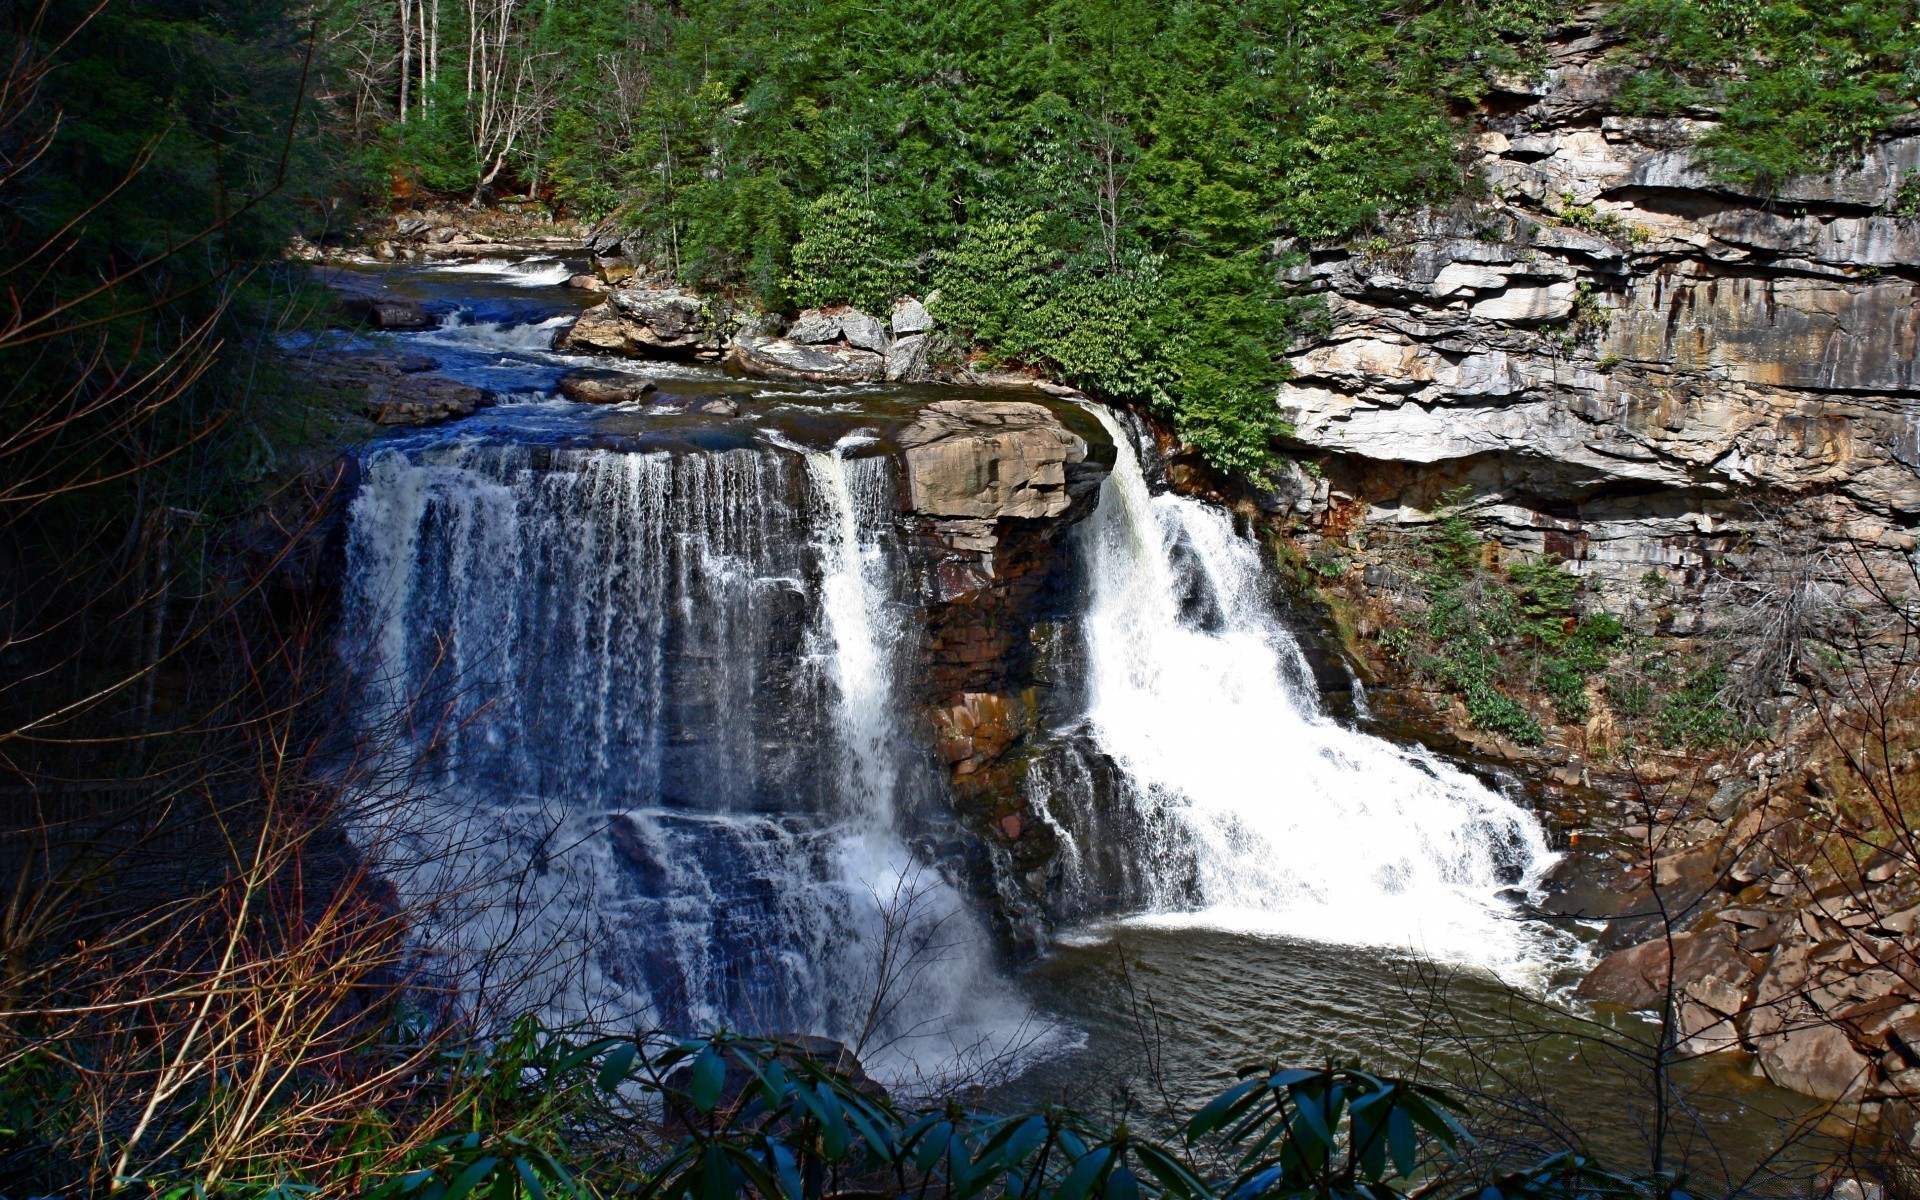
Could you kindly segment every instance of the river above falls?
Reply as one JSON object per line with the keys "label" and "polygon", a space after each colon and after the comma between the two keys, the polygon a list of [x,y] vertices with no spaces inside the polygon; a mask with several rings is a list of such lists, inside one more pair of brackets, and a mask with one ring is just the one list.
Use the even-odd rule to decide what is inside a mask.
{"label": "river above falls", "polygon": [[[1149,1115],[1216,1090],[1242,1061],[1348,1059],[1472,1080],[1491,1099],[1530,1095],[1571,1115],[1559,1128],[1630,1164],[1647,1104],[1645,1079],[1573,1038],[1580,1016],[1555,1000],[1587,963],[1587,929],[1541,919],[1557,859],[1520,791],[1335,721],[1321,710],[1307,663],[1273,608],[1261,555],[1221,511],[1156,489],[1124,420],[1030,392],[743,381],[706,367],[556,354],[552,338],[594,296],[562,289],[569,264],[539,258],[389,270],[384,282],[443,317],[439,329],[383,337],[505,401],[466,420],[382,437],[366,449],[351,519],[348,643],[369,730],[436,730],[385,735],[432,786],[362,836],[410,900],[452,896],[422,933],[450,991],[571,1021],[749,1025],[846,1039],[895,1085],[937,1088],[970,1078],[1003,1102],[1057,1099]],[[1040,403],[1071,439],[1118,449],[1111,471],[1042,545],[1060,561],[1020,581],[1036,644],[997,687],[1021,706],[1018,811],[988,810],[931,750],[920,711],[959,711],[924,688],[927,595],[960,609],[942,572],[980,531],[913,516],[892,462],[932,402]],[[1736,1167],[1756,1161],[1797,1105],[1720,1059],[1690,1068],[1700,1127]],[[586,365],[652,377],[659,389],[633,404],[593,407],[556,398],[560,373]],[[1647,1033],[1621,1017],[1609,1037]],[[1008,955],[1009,938],[1041,953]]]}

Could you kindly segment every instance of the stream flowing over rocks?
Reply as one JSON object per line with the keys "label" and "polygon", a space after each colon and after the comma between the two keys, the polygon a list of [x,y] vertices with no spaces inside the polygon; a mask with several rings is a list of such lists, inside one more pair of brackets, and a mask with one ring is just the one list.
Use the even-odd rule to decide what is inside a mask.
{"label": "stream flowing over rocks", "polygon": [[[368,743],[418,789],[355,836],[405,898],[447,897],[417,932],[422,964],[467,1005],[541,1009],[557,1020],[789,1029],[838,1038],[893,1084],[1000,1073],[1071,1053],[1082,1034],[1025,995],[1018,964],[1115,920],[1385,949],[1543,989],[1582,957],[1577,941],[1526,918],[1525,898],[1555,861],[1534,815],[1471,774],[1347,726],[1321,710],[1312,671],[1280,616],[1260,553],[1225,511],[1160,489],[1152,437],[1136,421],[1060,389],[742,379],[713,369],[699,334],[664,317],[622,342],[646,346],[645,359],[576,353],[579,324],[520,308],[496,320],[448,267],[391,276],[442,322],[409,338],[449,386],[488,387],[494,407],[374,441],[361,453],[347,523],[343,642]],[[840,314],[820,315],[847,337],[901,340]],[[500,265],[506,289],[546,269]],[[908,301],[894,315],[908,331],[927,319]]]}

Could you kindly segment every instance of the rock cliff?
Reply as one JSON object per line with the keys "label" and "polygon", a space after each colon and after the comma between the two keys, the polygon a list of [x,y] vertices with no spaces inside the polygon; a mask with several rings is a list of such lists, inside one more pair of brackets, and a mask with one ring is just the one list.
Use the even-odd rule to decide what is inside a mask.
{"label": "rock cliff", "polygon": [[1292,358],[1294,376],[1278,393],[1298,450],[1316,458],[1322,478],[1298,477],[1276,502],[1323,523],[1331,510],[1358,505],[1363,528],[1423,524],[1446,488],[1466,483],[1490,534],[1517,550],[1557,552],[1617,600],[1652,570],[1679,583],[1701,581],[1702,567],[1766,535],[1753,505],[1821,503],[1820,529],[1883,554],[1910,551],[1920,512],[1920,305],[1920,218],[1892,214],[1899,186],[1920,163],[1920,135],[1878,144],[1858,168],[1792,182],[1770,197],[1712,179],[1691,152],[1707,121],[1630,119],[1613,111],[1613,94],[1626,68],[1609,62],[1605,38],[1573,30],[1537,81],[1511,83],[1481,119],[1477,165],[1489,191],[1485,203],[1409,215],[1380,236],[1341,246],[1304,246],[1293,279],[1326,295],[1331,329]]}
{"label": "rock cliff", "polygon": [[[1903,215],[1902,189],[1920,168],[1920,137],[1906,132],[1872,146],[1860,163],[1761,195],[1712,176],[1695,152],[1711,118],[1641,119],[1619,112],[1614,99],[1628,71],[1602,34],[1569,29],[1536,79],[1508,81],[1477,119],[1474,153],[1485,196],[1450,209],[1413,212],[1352,243],[1279,245],[1294,283],[1326,298],[1325,328],[1293,349],[1292,376],[1278,391],[1291,461],[1257,502],[1325,567],[1322,588],[1369,633],[1396,619],[1395,563],[1443,508],[1463,508],[1498,550],[1557,557],[1586,584],[1584,604],[1621,615],[1632,633],[1740,667],[1771,652],[1793,657],[1817,610],[1847,618],[1910,604],[1920,582],[1912,557],[1920,516],[1920,216]],[[1680,1054],[1746,1050],[1777,1084],[1826,1099],[1885,1104],[1905,1141],[1920,1127],[1920,993],[1914,967],[1916,865],[1910,853],[1872,849],[1899,840],[1914,767],[1882,728],[1883,792],[1838,798],[1821,768],[1838,746],[1816,717],[1825,667],[1805,664],[1770,675],[1759,746],[1710,762],[1650,754],[1636,763],[1638,797],[1574,815],[1621,863],[1619,912],[1660,899],[1676,938],[1642,917],[1616,919],[1602,945],[1613,951],[1582,989],[1585,996],[1641,1009],[1672,1004]],[[1889,669],[1914,630],[1892,616],[1867,632],[1861,679]],[[1578,730],[1542,755],[1563,783],[1594,782],[1598,768]],[[1777,628],[1773,650],[1747,636],[1759,611]]]}

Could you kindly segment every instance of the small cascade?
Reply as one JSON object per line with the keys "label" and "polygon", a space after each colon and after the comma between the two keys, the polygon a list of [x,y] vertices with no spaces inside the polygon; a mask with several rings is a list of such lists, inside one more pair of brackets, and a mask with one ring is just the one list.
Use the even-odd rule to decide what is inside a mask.
{"label": "small cascade", "polygon": [[435,273],[495,278],[515,286],[529,288],[546,288],[565,284],[574,272],[565,263],[557,259],[545,257],[533,257],[519,260],[488,258],[466,262],[437,264],[429,269]]}
{"label": "small cascade", "polygon": [[[1503,892],[1528,885],[1553,860],[1537,822],[1519,807],[1437,758],[1343,727],[1321,711],[1308,666],[1291,635],[1276,621],[1258,548],[1235,532],[1229,514],[1186,497],[1150,494],[1130,437],[1103,411],[1120,453],[1096,511],[1079,533],[1087,578],[1083,626],[1087,652],[1085,718],[1029,780],[1029,801],[1051,821],[1073,829],[1081,860],[1123,839],[1130,862],[1064,862],[1062,891],[1081,900],[1099,893],[1153,921],[1196,924],[1337,943],[1391,947],[1525,977],[1542,960],[1541,936],[1516,920]],[[1114,798],[1091,810],[1083,798],[1091,788]],[[1103,761],[1117,779],[1095,780]]]}
{"label": "small cascade", "polygon": [[397,773],[392,805],[370,805],[356,832],[418,918],[421,969],[468,1005],[542,1010],[551,1020],[816,1032],[853,1044],[876,1073],[902,1080],[999,1054],[1019,1038],[1024,1014],[991,969],[984,930],[945,875],[909,845],[912,826],[928,814],[936,781],[924,753],[900,730],[894,690],[910,648],[899,615],[891,469],[884,458],[766,448],[680,455],[432,440],[371,455],[350,518],[347,653],[364,675],[362,729]]}

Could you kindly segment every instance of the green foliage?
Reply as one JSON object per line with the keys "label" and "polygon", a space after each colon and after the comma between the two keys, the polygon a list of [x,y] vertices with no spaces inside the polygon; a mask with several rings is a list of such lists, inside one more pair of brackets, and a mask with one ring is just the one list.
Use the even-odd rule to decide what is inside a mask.
{"label": "green foliage", "polygon": [[1662,114],[1704,105],[1719,110],[1720,124],[1702,142],[1704,158],[1717,176],[1769,193],[1793,176],[1857,160],[1867,143],[1920,100],[1920,29],[1907,5],[1858,1],[1825,5],[1766,3],[1761,0],[1624,0],[1609,16],[1649,65],[1628,84],[1622,104],[1629,113]]}
{"label": "green foliage", "polygon": [[1425,538],[1429,564],[1422,576],[1428,607],[1385,640],[1390,650],[1425,677],[1461,695],[1474,726],[1496,732],[1522,744],[1539,744],[1545,733],[1534,716],[1501,685],[1515,678],[1514,659],[1527,664],[1533,686],[1552,703],[1558,721],[1577,724],[1589,717],[1588,682],[1608,667],[1626,635],[1623,624],[1610,612],[1579,613],[1581,580],[1553,555],[1510,563],[1503,577],[1481,566],[1483,547],[1465,507],[1465,488],[1446,493],[1439,516]]}
{"label": "green foliage", "polygon": [[1215,1097],[1186,1124],[1188,1142],[1216,1134],[1226,1148],[1241,1151],[1227,1193],[1232,1196],[1329,1196],[1391,1193],[1391,1184],[1410,1184],[1436,1172],[1423,1158],[1436,1153],[1447,1160],[1469,1139],[1453,1113],[1464,1110],[1438,1089],[1343,1068],[1314,1070],[1246,1066],[1239,1072],[1242,1082]]}
{"label": "green foliage", "polygon": [[822,195],[809,206],[800,221],[800,235],[791,252],[792,269],[791,296],[801,306],[814,307],[845,303],[870,313],[887,314],[892,300],[911,287],[909,275],[887,255],[881,216],[851,191],[841,190]]}
{"label": "green foliage", "polygon": [[1739,734],[1739,723],[1722,696],[1728,679],[1724,663],[1711,661],[1687,673],[1676,688],[1667,696],[1654,719],[1656,735],[1663,746],[1696,749],[1710,749],[1730,743]]}
{"label": "green foliage", "polygon": [[1034,335],[1030,322],[1049,296],[1049,273],[1057,257],[1045,241],[1046,215],[1038,212],[1021,215],[1000,214],[984,216],[965,225],[952,245],[939,252],[934,280],[937,293],[931,304],[932,313],[963,337],[982,344],[1025,347]]}
{"label": "green foliage", "polygon": [[1891,210],[1893,216],[1908,217],[1920,216],[1920,171],[1909,170],[1903,177],[1895,195]]}
{"label": "green foliage", "polygon": [[[847,1194],[936,1195],[952,1200],[1186,1200],[1369,1197],[1376,1200],[1440,1193],[1453,1198],[1648,1195],[1642,1182],[1609,1174],[1568,1154],[1484,1182],[1466,1168],[1462,1153],[1471,1146],[1459,1103],[1435,1087],[1346,1067],[1296,1069],[1270,1064],[1242,1067],[1237,1082],[1199,1109],[1182,1127],[1183,1145],[1166,1144],[1057,1106],[1010,1116],[980,1113],[953,1102],[922,1110],[902,1107],[789,1042],[718,1032],[694,1039],[653,1034],[574,1041],[524,1018],[484,1051],[469,1048],[450,1055],[442,1073],[417,1081],[414,1112],[372,1118],[344,1131],[329,1150],[324,1174],[307,1180],[293,1164],[270,1182],[224,1186],[227,1194],[295,1196],[330,1190],[381,1200],[542,1200],[627,1195],[643,1200],[818,1200]],[[408,1122],[453,1099],[456,1120],[415,1139]],[[185,1178],[156,1188],[163,1196],[204,1194],[200,1182]],[[1195,1163],[1220,1163],[1224,1176],[1210,1180]]]}
{"label": "green foliage", "polygon": [[[922,0],[732,0],[689,6],[629,5],[625,0],[565,0],[517,33],[551,83],[554,109],[518,142],[498,186],[548,185],[556,202],[574,213],[616,213],[658,268],[702,287],[751,290],[767,307],[849,302],[873,311],[911,287],[939,288],[943,318],[974,352],[1054,368],[1084,385],[1157,406],[1217,467],[1259,470],[1280,427],[1272,402],[1289,340],[1325,313],[1283,286],[1270,250],[1280,236],[1346,237],[1404,206],[1455,198],[1467,184],[1457,157],[1462,112],[1498,73],[1527,69],[1567,4],[1534,0],[1475,5],[1345,0],[1096,0],[975,0],[942,6]],[[380,143],[422,185],[441,190],[474,171],[471,109],[430,88],[431,107]],[[361,107],[392,113],[397,95]],[[465,40],[455,11],[447,45]]]}

